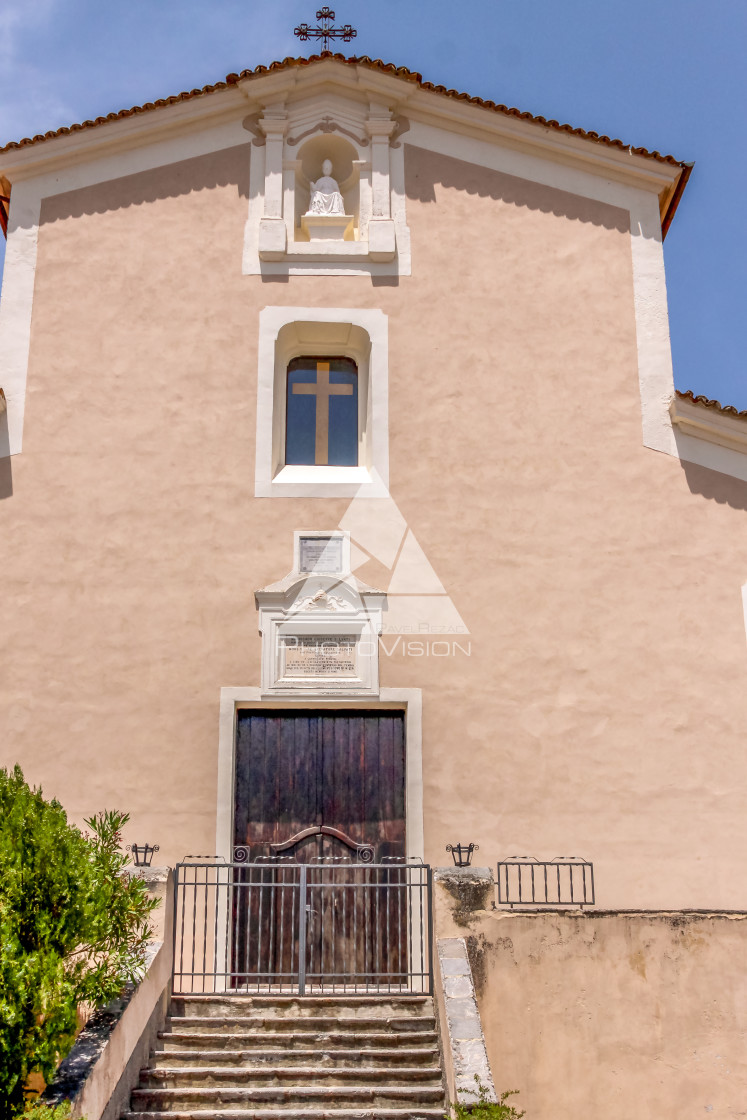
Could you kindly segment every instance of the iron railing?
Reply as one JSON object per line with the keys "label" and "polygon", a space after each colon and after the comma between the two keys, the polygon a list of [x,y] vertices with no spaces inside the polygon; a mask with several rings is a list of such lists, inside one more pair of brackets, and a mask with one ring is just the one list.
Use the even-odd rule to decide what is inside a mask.
{"label": "iron railing", "polygon": [[405,992],[432,993],[432,873],[428,865],[407,862],[363,863],[334,859],[307,864],[277,859],[229,864],[215,860],[178,863],[175,874],[174,953],[173,994],[208,993],[316,993]]}
{"label": "iron railing", "polygon": [[577,857],[558,857],[549,861],[539,861],[531,857],[516,856],[499,862],[497,866],[498,905],[553,906],[574,906],[583,907],[595,904],[595,893],[593,864]]}

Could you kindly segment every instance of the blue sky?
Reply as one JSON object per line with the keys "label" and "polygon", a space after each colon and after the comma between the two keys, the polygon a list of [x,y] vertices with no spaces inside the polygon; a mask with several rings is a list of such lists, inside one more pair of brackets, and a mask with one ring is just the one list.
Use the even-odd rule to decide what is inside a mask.
{"label": "blue sky", "polygon": [[[747,225],[741,193],[747,183],[745,48],[747,44],[747,3],[741,0],[462,0],[459,4],[443,0],[335,0],[338,22],[352,22],[359,34],[348,53],[367,54],[420,71],[426,79],[693,161],[697,165],[665,244],[675,383],[747,410],[743,323],[747,281]],[[0,143],[220,80],[228,73],[313,50],[294,39],[293,28],[302,20],[313,22],[317,1],[279,0],[269,4],[250,0],[130,0],[124,5],[91,0],[0,0]],[[5,244],[0,237],[0,269]]]}

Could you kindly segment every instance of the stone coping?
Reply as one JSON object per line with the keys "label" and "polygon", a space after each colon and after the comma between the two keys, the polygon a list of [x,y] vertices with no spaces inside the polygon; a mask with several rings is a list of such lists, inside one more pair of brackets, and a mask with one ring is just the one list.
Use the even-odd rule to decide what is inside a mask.
{"label": "stone coping", "polygon": [[162,900],[155,914],[157,929],[146,950],[143,975],[138,984],[127,986],[120,998],[93,1013],[57,1070],[55,1078],[45,1091],[44,1099],[53,1105],[70,1100],[72,1120],[85,1116],[87,1120],[114,1120],[128,1108],[129,1095],[139,1076],[139,1071],[164,1020],[170,988],[173,958],[173,880],[170,868],[128,868],[127,873],[140,876],[149,884],[149,894]]}
{"label": "stone coping", "polygon": [[478,1083],[486,1090],[489,1101],[496,1102],[497,1098],[490,1069],[465,939],[460,937],[446,937],[437,939],[437,950],[446,1021],[444,1025],[448,1034],[457,1103],[468,1106],[478,1101]]}
{"label": "stone coping", "polygon": [[106,1047],[110,1037],[130,1002],[135,990],[135,985],[128,985],[121,998],[94,1012],[76,1039],[70,1052],[57,1069],[54,1080],[48,1086],[43,1096],[45,1102],[55,1106],[67,1101],[74,1101],[79,1095]]}

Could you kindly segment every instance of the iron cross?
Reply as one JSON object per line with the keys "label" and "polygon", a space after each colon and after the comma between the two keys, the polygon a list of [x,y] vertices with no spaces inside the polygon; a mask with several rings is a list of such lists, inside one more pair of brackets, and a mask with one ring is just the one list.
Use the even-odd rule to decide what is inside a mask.
{"label": "iron cross", "polygon": [[316,383],[293,384],[293,394],[312,395],[316,397],[315,435],[315,465],[328,465],[329,445],[329,399],[331,395],[353,395],[353,385],[334,384],[329,381],[330,366],[329,362],[317,361],[317,378]]}
{"label": "iron cross", "polygon": [[294,30],[294,34],[302,41],[306,41],[310,39],[322,40],[322,51],[328,51],[330,40],[340,39],[344,42],[349,42],[357,36],[357,32],[349,23],[340,28],[331,27],[331,23],[335,20],[335,12],[326,6],[316,11],[316,17],[320,25],[311,28],[307,23],[302,23]]}

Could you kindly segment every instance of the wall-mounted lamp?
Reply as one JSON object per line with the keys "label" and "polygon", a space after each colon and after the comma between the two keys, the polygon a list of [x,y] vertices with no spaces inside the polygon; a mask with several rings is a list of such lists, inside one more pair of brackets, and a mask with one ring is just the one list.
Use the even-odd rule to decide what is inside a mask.
{"label": "wall-mounted lamp", "polygon": [[455,845],[448,844],[445,849],[452,854],[455,866],[460,867],[466,867],[470,866],[473,852],[479,850],[479,845],[475,843],[471,843],[468,845],[459,844]]}
{"label": "wall-mounted lamp", "polygon": [[139,867],[146,867],[151,865],[153,854],[160,850],[158,845],[152,846],[147,843],[143,845],[131,844],[125,848],[132,853],[135,865]]}

